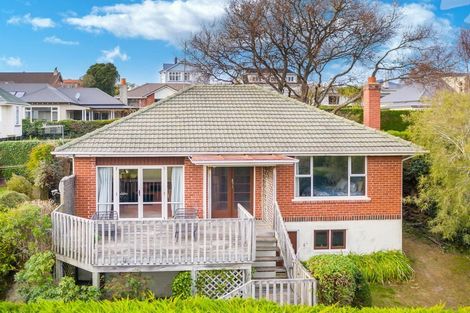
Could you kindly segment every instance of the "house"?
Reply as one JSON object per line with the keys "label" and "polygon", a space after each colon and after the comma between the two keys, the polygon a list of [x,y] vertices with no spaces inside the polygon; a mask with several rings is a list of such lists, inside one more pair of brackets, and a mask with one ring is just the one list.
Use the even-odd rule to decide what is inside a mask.
{"label": "house", "polygon": [[62,87],[73,88],[83,87],[83,80],[79,79],[64,79],[62,85]]}
{"label": "house", "polygon": [[128,103],[130,106],[143,107],[147,106],[155,102],[157,102],[191,85],[190,84],[180,83],[146,83],[136,87],[128,91],[127,94]]}
{"label": "house", "polygon": [[[191,271],[195,278],[202,269],[220,269],[228,271],[236,278],[224,298],[242,295],[257,297],[269,294],[271,300],[311,304],[315,282],[300,262],[314,255],[325,253],[369,253],[381,250],[400,250],[402,246],[402,163],[404,158],[423,152],[420,148],[407,141],[380,132],[380,85],[370,78],[364,92],[364,126],[255,85],[194,85],[113,123],[57,148],[53,153],[58,157],[72,157],[74,173],[61,182],[62,205],[53,213],[53,243],[59,265],[64,262],[90,272],[94,285],[99,286],[100,276],[106,277],[114,272],[152,272],[162,282],[172,280],[167,276],[180,271]],[[280,299],[284,294],[282,290],[295,290],[296,296]]]}
{"label": "house", "polygon": [[396,86],[394,90],[391,90],[381,98],[381,105],[383,109],[407,110],[422,109],[429,107],[431,99],[435,93],[437,89],[433,86],[426,86],[422,84],[416,83],[410,84],[403,84]]}
{"label": "house", "polygon": [[209,83],[208,77],[199,69],[196,66],[185,60],[179,60],[176,57],[174,63],[164,63],[162,69],[159,73],[160,73],[160,83],[185,84]]}
{"label": "house", "polygon": [[126,105],[97,88],[81,88],[55,87],[51,85],[42,83],[2,83],[0,87],[17,97],[30,104],[30,106],[24,108],[24,116],[32,121],[36,120],[55,121],[68,119],[75,120],[102,120],[118,118],[128,114],[130,108]]}
{"label": "house", "polygon": [[12,137],[22,137],[22,120],[24,117],[24,108],[29,106],[29,104],[16,97],[12,95],[7,91],[0,88],[0,139]]}
{"label": "house", "polygon": [[21,83],[44,84],[48,84],[52,86],[57,87],[62,86],[63,80],[60,72],[55,68],[53,72],[0,72],[0,83]]}
{"label": "house", "polygon": [[[270,71],[266,69],[259,71],[254,68],[245,70],[239,79],[235,80],[236,83],[250,84],[254,84],[269,90],[274,90],[270,83],[276,84],[276,76],[271,75]],[[300,93],[301,85],[298,81],[298,75],[292,71],[287,71],[285,80],[287,84],[296,92]],[[284,94],[289,97],[289,90],[285,90]]]}

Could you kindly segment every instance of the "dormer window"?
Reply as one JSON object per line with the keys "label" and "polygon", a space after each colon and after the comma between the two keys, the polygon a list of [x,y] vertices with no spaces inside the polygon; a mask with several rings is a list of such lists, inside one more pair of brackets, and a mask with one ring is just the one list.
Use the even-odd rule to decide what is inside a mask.
{"label": "dormer window", "polygon": [[180,81],[181,79],[181,73],[179,72],[169,72],[169,81]]}
{"label": "dormer window", "polygon": [[287,82],[295,82],[295,76],[289,75],[291,76],[287,76],[286,78]]}
{"label": "dormer window", "polygon": [[189,72],[185,72],[184,75],[184,80],[186,81],[190,81],[190,73]]}

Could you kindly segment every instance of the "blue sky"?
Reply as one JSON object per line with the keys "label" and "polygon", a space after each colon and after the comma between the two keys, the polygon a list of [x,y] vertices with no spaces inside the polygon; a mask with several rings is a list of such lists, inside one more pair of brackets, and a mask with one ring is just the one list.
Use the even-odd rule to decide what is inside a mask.
{"label": "blue sky", "polygon": [[[121,75],[133,83],[156,82],[162,63],[171,62],[175,56],[184,56],[180,47],[182,40],[199,29],[200,25],[223,14],[224,1],[208,0],[178,0],[174,1],[148,0],[127,1],[123,0],[76,0],[0,0],[0,71],[51,71],[57,66],[65,78],[77,78],[84,74],[89,66],[98,61],[111,61],[116,65]],[[443,0],[439,1],[399,1],[410,23],[432,23],[443,32],[443,36],[450,38],[457,33],[459,27],[470,28],[470,0]]]}

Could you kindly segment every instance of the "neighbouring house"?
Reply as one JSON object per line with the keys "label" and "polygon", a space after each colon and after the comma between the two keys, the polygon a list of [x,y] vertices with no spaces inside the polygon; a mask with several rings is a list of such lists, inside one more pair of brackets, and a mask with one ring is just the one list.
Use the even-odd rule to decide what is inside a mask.
{"label": "neighbouring house", "polygon": [[31,105],[24,108],[24,115],[26,119],[34,120],[55,121],[70,119],[71,120],[103,120],[119,118],[128,114],[131,108],[118,100],[97,88],[85,88],[55,87],[49,84],[11,83],[0,83],[0,87]]}
{"label": "neighbouring house", "polygon": [[64,79],[62,85],[62,87],[71,88],[76,88],[83,87],[83,81],[80,79]]}
{"label": "neighbouring house", "polygon": [[143,107],[147,106],[155,102],[160,101],[182,89],[186,88],[190,86],[190,84],[180,83],[146,83],[132,89],[127,92],[127,101],[130,106]]}
{"label": "neighbouring house", "polygon": [[55,87],[59,87],[62,86],[63,82],[62,76],[56,67],[53,72],[0,72],[0,83],[25,83],[44,84],[48,84]]}
{"label": "neighbouring house", "polygon": [[327,253],[369,253],[381,250],[402,250],[402,163],[405,158],[424,151],[409,142],[380,131],[380,85],[371,78],[364,89],[364,126],[255,85],[194,85],[85,136],[57,148],[53,153],[58,157],[72,157],[74,173],[61,181],[61,205],[53,213],[53,244],[58,263],[58,276],[62,275],[60,264],[64,262],[89,272],[94,285],[99,286],[100,276],[107,277],[117,272],[150,272],[164,290],[177,272],[190,270],[195,278],[201,270],[216,269],[228,271],[232,287],[222,290],[223,298],[238,296],[263,297],[270,293],[271,300],[309,304],[315,303],[314,292],[315,282],[300,262],[318,254]]}
{"label": "neighbouring house", "polygon": [[381,106],[383,109],[400,110],[410,110],[423,109],[429,107],[430,103],[430,100],[435,93],[436,92],[436,88],[432,86],[426,86],[422,84],[414,83],[410,84],[402,84],[397,86],[392,90],[387,90],[387,94],[384,95],[381,100]]}
{"label": "neighbouring house", "polygon": [[[267,89],[274,90],[270,83],[276,83],[276,77],[268,70],[263,70],[259,71],[255,69],[249,69],[244,72],[239,79],[236,80],[237,83],[250,84],[254,84],[262,87]],[[298,93],[300,93],[301,85],[298,81],[298,76],[292,71],[288,71],[286,74],[286,79],[285,79],[287,83],[292,89]],[[287,96],[289,96],[289,90],[287,90],[283,93]]]}
{"label": "neighbouring house", "polygon": [[22,120],[24,117],[24,108],[29,107],[29,104],[16,97],[12,95],[7,91],[0,88],[0,139],[12,137],[22,137]]}
{"label": "neighbouring house", "polygon": [[174,63],[164,63],[161,71],[160,72],[160,83],[187,84],[198,84],[209,83],[209,79],[207,75],[206,75],[195,66],[189,62],[185,60],[179,60],[176,57]]}

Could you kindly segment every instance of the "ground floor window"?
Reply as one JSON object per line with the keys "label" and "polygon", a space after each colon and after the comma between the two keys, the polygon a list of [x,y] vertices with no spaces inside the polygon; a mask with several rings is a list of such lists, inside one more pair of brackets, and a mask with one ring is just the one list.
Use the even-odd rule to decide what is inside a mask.
{"label": "ground floor window", "polygon": [[314,230],[314,250],[337,249],[346,249],[346,230]]}
{"label": "ground floor window", "polygon": [[178,208],[183,207],[184,184],[183,175],[183,166],[136,167],[132,166],[127,167],[97,167],[97,211],[117,211],[120,218],[169,218],[173,217],[175,212]]}
{"label": "ground floor window", "polygon": [[54,121],[58,121],[58,108],[56,107],[27,107],[29,108],[25,108],[25,118],[33,121],[35,120]]}
{"label": "ground floor window", "polygon": [[94,111],[93,114],[93,120],[107,120],[111,119],[111,115],[109,111]]}
{"label": "ground floor window", "polygon": [[68,110],[66,111],[67,117],[67,119],[74,120],[82,120],[83,118],[83,111],[81,110]]}

